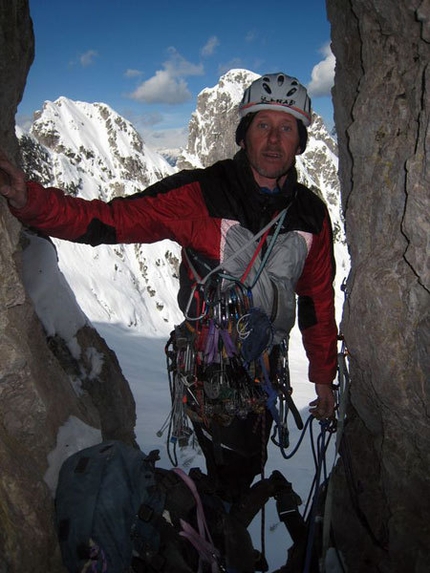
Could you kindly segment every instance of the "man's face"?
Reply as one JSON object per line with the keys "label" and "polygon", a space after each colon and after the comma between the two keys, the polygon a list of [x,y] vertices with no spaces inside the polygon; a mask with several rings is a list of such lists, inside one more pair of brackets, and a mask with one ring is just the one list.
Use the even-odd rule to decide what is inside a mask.
{"label": "man's face", "polygon": [[241,144],[247,154],[256,182],[261,186],[272,188],[276,185],[277,179],[282,186],[283,178],[294,164],[296,154],[300,153],[297,121],[295,117],[283,111],[263,110],[258,112],[252,121]]}

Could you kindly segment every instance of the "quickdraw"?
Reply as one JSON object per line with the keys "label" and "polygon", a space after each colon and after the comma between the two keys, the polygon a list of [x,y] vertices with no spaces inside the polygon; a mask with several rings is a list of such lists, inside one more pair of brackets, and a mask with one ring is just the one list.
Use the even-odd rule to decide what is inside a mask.
{"label": "quickdraw", "polygon": [[[189,255],[185,252],[187,263],[196,280],[185,311],[186,321],[175,328],[165,348],[168,368],[172,405],[170,417],[166,422],[169,426],[168,442],[174,445],[174,453],[169,455],[173,465],[177,464],[175,445],[182,446],[188,444],[192,431],[189,420],[209,425],[213,421],[220,425],[229,426],[235,416],[244,420],[250,413],[262,414],[268,408],[275,422],[275,434],[279,435],[274,441],[283,447],[288,447],[287,415],[291,409],[299,429],[303,427],[300,415],[292,402],[288,363],[288,343],[285,339],[279,344],[273,345],[274,334],[271,321],[262,310],[254,307],[252,291],[262,272],[282,226],[287,210],[286,208],[245,245],[240,248],[239,253],[258,239],[254,255],[240,279],[226,274],[221,265],[209,271],[204,278],[199,276]],[[274,229],[251,285],[243,284],[269,235],[270,228]]]}
{"label": "quickdraw", "polygon": [[[273,346],[273,331],[270,321],[263,312],[252,307],[252,302],[244,290],[236,284],[227,291],[220,292],[218,288],[206,289],[205,302],[206,313],[204,317],[194,325],[187,321],[176,327],[166,346],[166,353],[172,402],[168,440],[174,447],[187,445],[192,434],[190,419],[208,425],[212,420],[223,426],[229,425],[235,416],[244,419],[252,412],[262,414],[267,407],[275,420],[275,431],[278,435],[277,443],[288,448],[287,414],[292,409],[299,428],[303,427],[300,415],[292,402],[288,363],[288,344],[285,340]],[[177,463],[176,452],[170,456],[173,465]]]}

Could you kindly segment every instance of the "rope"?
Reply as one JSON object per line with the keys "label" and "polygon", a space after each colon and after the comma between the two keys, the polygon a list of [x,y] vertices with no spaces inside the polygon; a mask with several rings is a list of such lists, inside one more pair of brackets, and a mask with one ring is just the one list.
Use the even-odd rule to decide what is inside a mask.
{"label": "rope", "polygon": [[[260,416],[261,418],[261,447],[261,480],[265,479],[265,464],[264,460],[266,455],[266,442],[265,438],[266,434],[266,416],[264,411]],[[265,541],[265,528],[266,518],[265,505],[263,504],[261,511],[261,552],[263,560],[265,561],[266,550]]]}
{"label": "rope", "polygon": [[190,490],[196,502],[196,514],[197,518],[198,532],[185,520],[180,519],[182,530],[179,535],[189,540],[191,544],[195,547],[199,555],[199,566],[198,573],[202,573],[202,560],[210,563],[212,573],[219,573],[218,562],[219,552],[214,545],[206,520],[202,502],[194,481],[180,468],[174,468],[173,471],[183,480]]}
{"label": "rope", "polygon": [[277,238],[280,232],[285,218],[288,210],[291,204],[291,202],[274,220],[275,230],[272,237],[265,254],[251,286],[251,290],[255,286],[265,266],[273,248],[275,244]]}
{"label": "rope", "polygon": [[265,242],[270,231],[269,227],[261,238],[255,251],[246,269],[241,278],[241,282],[244,282],[246,279],[253,266],[255,261],[263,246]]}
{"label": "rope", "polygon": [[[290,454],[287,454],[284,447],[280,443],[274,442],[279,448],[282,456],[287,460],[292,458],[296,454],[302,443],[308,429],[314,418],[312,415],[310,415],[304,425],[297,443],[293,449]],[[272,435],[272,442],[274,440]]]}
{"label": "rope", "polygon": [[226,260],[222,263],[210,271],[204,278],[200,280],[201,284],[205,284],[208,280],[210,276],[222,270],[228,263],[236,258],[240,254],[245,250],[252,244],[261,237],[274,225],[282,218],[282,221],[285,216],[288,209],[288,207],[282,211],[275,217],[264,227],[248,241],[246,242],[238,249]]}
{"label": "rope", "polygon": [[306,542],[306,547],[304,567],[301,573],[310,573],[313,564],[314,546],[316,537],[317,515],[319,508],[319,503],[322,483],[327,483],[327,492],[324,507],[322,542],[322,571],[324,571],[324,560],[329,544],[331,521],[332,480],[330,480],[327,467],[326,454],[333,433],[338,432],[333,467],[338,459],[340,448],[345,466],[351,471],[348,457],[344,452],[346,448],[345,438],[342,439],[349,383],[349,376],[345,358],[347,354],[344,344],[338,357],[337,413],[336,419],[329,421],[320,421],[320,432],[316,440],[313,431],[314,416],[310,415],[306,422],[302,432],[296,445],[290,454],[286,454],[283,448],[279,448],[285,460],[293,457],[301,445],[307,431],[309,431],[311,450],[315,468],[315,473],[304,511],[305,518],[309,525],[308,536]]}
{"label": "rope", "polygon": [[305,559],[305,563],[303,573],[309,573],[312,563],[313,550],[315,541],[316,519],[318,509],[318,505],[320,493],[321,479],[321,475],[324,469],[324,478],[326,479],[326,460],[325,456],[330,439],[326,443],[326,437],[328,422],[320,421],[321,431],[317,441],[318,448],[315,454],[316,458],[316,472],[313,485],[314,495],[309,518],[309,530],[306,548]]}
{"label": "rope", "polygon": [[[333,463],[333,468],[338,459],[342,440],[346,414],[346,410],[348,399],[348,394],[350,379],[348,369],[346,362],[347,351],[343,337],[339,337],[342,341],[341,351],[338,355],[338,385],[337,392],[338,396],[336,450],[336,454]],[[333,488],[333,483],[330,478],[328,484],[324,509],[322,541],[322,555],[324,559],[330,546],[330,540],[332,528]],[[339,557],[337,558],[343,567]]]}
{"label": "rope", "polygon": [[310,415],[305,423],[298,440],[291,453],[287,454],[284,448],[280,445],[280,449],[282,456],[286,459],[290,459],[295,455],[302,444],[307,432],[309,432],[310,441],[312,456],[315,467],[315,474],[310,489],[303,514],[305,520],[309,524],[305,555],[304,567],[301,573],[310,573],[312,565],[313,553],[316,534],[316,520],[319,504],[321,484],[327,481],[328,477],[326,459],[326,454],[333,434],[336,430],[336,424],[335,420],[323,420],[319,422],[320,426],[320,433],[316,439],[313,430],[314,416]]}
{"label": "rope", "polygon": [[191,260],[190,256],[186,249],[183,250],[184,256],[190,270],[194,276],[196,282],[191,291],[189,299],[184,312],[185,318],[190,321],[198,321],[205,317],[206,311],[202,310],[201,315],[192,318],[189,314],[193,299],[196,294],[197,290],[205,286],[212,277],[217,274],[220,278],[224,278],[232,281],[238,284],[242,284],[239,279],[224,273],[224,268],[240,254],[256,241],[260,239],[255,252],[245,272],[244,279],[248,275],[255,261],[256,257],[261,249],[268,235],[271,228],[276,225],[275,231],[272,238],[268,249],[261,263],[253,282],[251,288],[254,287],[266,263],[271,251],[280,232],[285,217],[290,205],[288,205],[285,209],[278,214],[264,227],[247,241],[228,258],[211,270],[202,278],[197,271]]}
{"label": "rope", "polygon": [[[275,230],[260,265],[255,277],[250,287],[252,289],[257,282],[263,270],[272,251],[285,219],[289,206],[273,219],[273,225],[275,225]],[[252,258],[245,271],[241,279],[242,284],[248,275],[252,267],[268,236],[271,227],[269,227],[261,238]]]}
{"label": "rope", "polygon": [[346,409],[348,401],[348,393],[350,382],[349,371],[346,362],[347,350],[342,337],[342,345],[340,353],[338,355],[338,381],[339,385],[338,388],[339,400],[337,429],[336,450],[337,454],[339,451],[340,445],[343,434],[343,432],[346,414]]}
{"label": "rope", "polygon": [[[173,446],[173,453],[171,448],[172,440],[171,442],[173,424],[174,406],[174,379],[176,375],[174,372],[173,376],[170,368],[169,357],[166,351],[167,369],[169,386],[172,406],[170,411],[166,419],[161,428],[157,431],[157,436],[161,437],[165,430],[168,428],[167,441],[167,452],[169,459],[173,466],[177,467],[178,463],[176,449],[176,442]],[[166,347],[167,350],[167,344]]]}

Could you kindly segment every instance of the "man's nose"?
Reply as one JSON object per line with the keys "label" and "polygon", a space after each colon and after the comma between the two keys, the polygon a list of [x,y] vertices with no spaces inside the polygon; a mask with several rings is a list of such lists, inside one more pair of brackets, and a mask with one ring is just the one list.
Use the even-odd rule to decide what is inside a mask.
{"label": "man's nose", "polygon": [[281,130],[277,127],[274,126],[270,128],[268,135],[268,140],[271,141],[278,141],[280,138]]}

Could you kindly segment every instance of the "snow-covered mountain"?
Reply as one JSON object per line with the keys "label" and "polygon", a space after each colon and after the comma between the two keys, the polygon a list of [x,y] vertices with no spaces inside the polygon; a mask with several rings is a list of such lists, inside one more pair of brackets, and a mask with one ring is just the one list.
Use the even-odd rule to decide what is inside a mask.
{"label": "snow-covered mountain", "polygon": [[[42,110],[37,113],[29,134],[19,134],[24,166],[28,174],[44,184],[62,188],[71,194],[88,199],[100,198],[107,201],[119,196],[135,193],[174,171],[164,158],[148,148],[132,125],[105,104],[77,102],[62,97],[54,102],[46,102]],[[87,316],[93,321],[120,323],[128,326],[145,325],[148,335],[166,334],[172,324],[181,320],[176,307],[176,299],[179,256],[179,246],[168,241],[153,245],[123,245],[92,247],[55,240],[60,265]],[[109,284],[109,289],[98,288],[98,284]]]}
{"label": "snow-covered mountain", "polygon": [[[244,89],[258,75],[246,70],[232,70],[220,78],[215,87],[205,89],[198,96],[197,107],[190,121],[187,149],[180,150],[176,169],[160,154],[148,148],[134,127],[106,104],[77,102],[61,97],[53,102],[45,102],[43,109],[36,114],[29,134],[19,133],[25,171],[45,184],[63,188],[69,193],[89,199],[100,198],[107,201],[115,197],[135,193],[180,168],[205,166],[218,159],[232,156],[238,149],[234,141],[234,133],[237,123],[237,107]],[[163,336],[182,318],[176,306],[178,279],[179,247],[170,241],[152,245],[123,245],[92,247],[55,240],[59,256],[59,263],[84,311],[92,321],[124,324],[131,328],[144,325],[148,335]],[[300,179],[310,187],[318,188],[328,204],[337,237],[338,265],[344,278],[347,266],[339,204],[336,144],[325,128],[322,119],[314,115],[307,151],[296,160]],[[109,288],[98,289],[99,284],[109,284]]]}
{"label": "snow-covered mountain", "polygon": [[[45,102],[42,110],[37,112],[30,131],[31,136],[47,150],[50,169],[50,176],[55,184],[77,194],[86,198],[99,198],[110,200],[117,196],[128,195],[142,189],[173,172],[173,168],[164,158],[147,147],[138,133],[130,123],[105,104],[95,103],[76,102],[60,96],[55,102]],[[98,181],[98,188],[91,184]]]}

